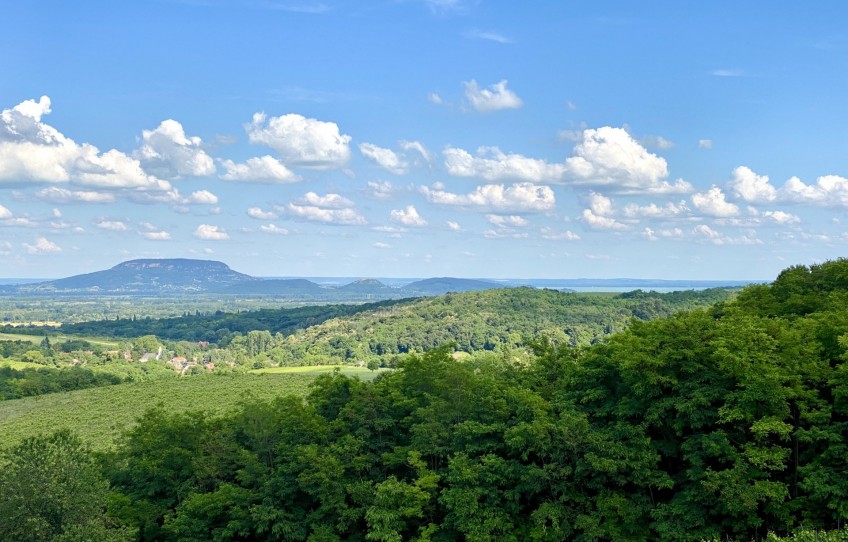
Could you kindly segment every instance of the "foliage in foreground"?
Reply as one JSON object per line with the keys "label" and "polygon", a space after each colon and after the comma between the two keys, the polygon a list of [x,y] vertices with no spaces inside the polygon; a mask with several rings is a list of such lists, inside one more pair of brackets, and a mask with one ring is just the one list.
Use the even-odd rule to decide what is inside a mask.
{"label": "foliage in foreground", "polygon": [[836,531],[820,531],[804,529],[787,536],[782,537],[770,532],[765,540],[768,542],[843,542],[848,541],[848,529]]}
{"label": "foliage in foreground", "polygon": [[85,541],[112,542],[128,542],[134,539],[133,530],[115,526],[113,520],[105,515],[109,487],[94,457],[78,437],[65,430],[56,432],[49,436],[29,438],[4,453],[0,459],[0,540],[22,542],[81,542]]}

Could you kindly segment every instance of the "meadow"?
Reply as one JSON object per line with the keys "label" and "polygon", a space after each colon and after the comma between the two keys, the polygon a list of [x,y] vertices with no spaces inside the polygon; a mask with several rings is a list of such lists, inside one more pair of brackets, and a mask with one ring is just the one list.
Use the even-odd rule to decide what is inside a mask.
{"label": "meadow", "polygon": [[[101,338],[72,336],[60,333],[51,332],[49,335],[51,341],[56,342],[60,342],[73,339],[80,340],[85,340],[90,343],[95,345],[99,345],[105,348],[118,348],[120,342]],[[19,333],[6,333],[0,332],[0,341],[22,341],[29,342],[35,345],[40,345],[46,335],[27,334]]]}
{"label": "meadow", "polygon": [[381,373],[390,370],[383,368],[372,371],[364,367],[337,365],[329,365],[325,366],[301,366],[264,368],[251,371],[251,373],[256,374],[289,375],[304,375],[314,377],[323,374],[331,373],[337,369],[342,375],[350,377],[357,377],[364,381],[371,380]]}
{"label": "meadow", "polygon": [[199,375],[188,378],[158,379],[75,391],[66,393],[57,393],[0,402],[0,448],[8,448],[25,438],[66,428],[75,432],[95,450],[106,450],[113,447],[116,438],[124,431],[135,424],[136,419],[148,408],[161,404],[170,413],[223,414],[236,408],[239,403],[252,398],[267,399],[282,395],[304,396],[316,373],[288,373],[279,374],[247,374]]}

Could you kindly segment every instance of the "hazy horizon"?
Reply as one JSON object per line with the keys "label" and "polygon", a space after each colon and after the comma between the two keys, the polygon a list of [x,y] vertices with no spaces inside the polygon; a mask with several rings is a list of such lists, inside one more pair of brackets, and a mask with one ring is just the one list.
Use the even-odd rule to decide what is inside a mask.
{"label": "hazy horizon", "polygon": [[[268,280],[279,279],[306,279],[315,282],[328,284],[333,283],[344,284],[358,280],[375,279],[388,284],[396,283],[400,284],[420,280],[435,278],[450,278],[515,283],[525,282],[529,285],[535,285],[547,283],[564,282],[610,283],[611,286],[617,281],[622,284],[630,281],[638,283],[654,283],[658,285],[664,283],[681,283],[704,284],[710,283],[733,284],[745,284],[766,282],[773,280],[760,278],[701,279],[652,277],[629,277],[625,276],[607,277],[566,276],[554,277],[507,277],[485,276],[417,276],[361,275],[255,275],[244,273],[255,277]],[[12,284],[16,281],[32,282],[41,281],[48,281],[66,278],[73,275],[63,275],[51,277],[24,277],[0,276],[0,284]],[[107,268],[89,270],[81,274],[91,273],[106,270],[132,260],[125,260]],[[224,261],[207,259],[195,259],[199,261],[216,261],[224,264],[234,271],[243,272]]]}

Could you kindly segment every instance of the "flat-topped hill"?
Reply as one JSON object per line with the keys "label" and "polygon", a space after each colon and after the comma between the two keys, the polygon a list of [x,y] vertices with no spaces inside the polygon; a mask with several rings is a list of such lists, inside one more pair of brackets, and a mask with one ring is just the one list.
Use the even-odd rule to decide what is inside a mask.
{"label": "flat-topped hill", "polygon": [[248,275],[234,271],[227,265],[220,261],[188,259],[138,259],[124,262],[109,269],[45,282],[18,286],[17,291],[23,293],[48,293],[52,292],[73,293],[148,294],[205,292],[215,291],[236,284],[260,280]]}

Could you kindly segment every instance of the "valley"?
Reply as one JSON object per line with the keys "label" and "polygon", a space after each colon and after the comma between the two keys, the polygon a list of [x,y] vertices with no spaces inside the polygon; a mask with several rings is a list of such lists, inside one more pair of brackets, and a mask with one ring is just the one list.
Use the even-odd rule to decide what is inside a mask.
{"label": "valley", "polygon": [[[676,529],[690,509],[674,504],[679,497],[737,508],[740,500],[726,491],[740,483],[783,518],[797,505],[820,528],[834,528],[813,480],[840,483],[826,472],[842,468],[838,441],[818,439],[815,434],[842,434],[844,336],[848,336],[846,260],[788,269],[769,285],[668,292],[581,293],[526,287],[476,289],[412,298],[208,312],[184,310],[178,317],[135,316],[6,327],[0,341],[0,444],[12,473],[27,446],[57,445],[71,454],[96,458],[98,474],[126,504],[106,509],[109,518],[145,539],[178,539],[198,522],[241,521],[243,532],[264,538],[263,501],[273,493],[296,519],[274,519],[275,529],[332,530],[342,537],[386,528],[376,514],[394,511],[384,495],[407,500],[413,512],[393,522],[388,532],[403,538],[428,529],[454,540],[480,532],[497,539],[514,532],[551,532],[554,539],[569,538],[606,513],[606,499],[626,503],[633,513],[613,524],[590,527],[607,538],[690,538]],[[776,521],[759,507],[726,514],[716,507],[697,536],[705,539],[719,532],[759,537],[754,518]],[[498,522],[482,525],[465,512],[469,497],[483,504]],[[76,293],[94,312],[117,302],[113,295]],[[157,483],[162,497],[149,497],[150,469],[171,473]],[[218,498],[224,508],[211,514],[191,503]],[[166,303],[194,302],[210,292],[171,297]],[[348,291],[374,291],[380,285],[355,281]],[[567,524],[550,524],[551,510],[571,518]],[[362,502],[342,496],[359,491],[369,496]],[[327,519],[350,514],[347,527]],[[794,417],[798,411],[833,413]],[[700,448],[703,438],[720,445]]]}

